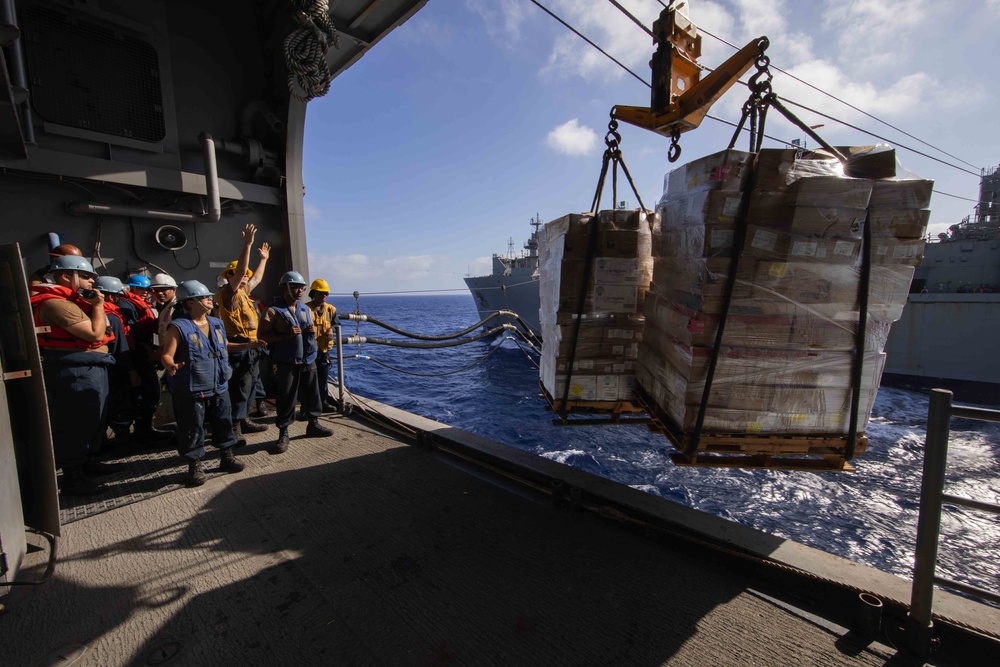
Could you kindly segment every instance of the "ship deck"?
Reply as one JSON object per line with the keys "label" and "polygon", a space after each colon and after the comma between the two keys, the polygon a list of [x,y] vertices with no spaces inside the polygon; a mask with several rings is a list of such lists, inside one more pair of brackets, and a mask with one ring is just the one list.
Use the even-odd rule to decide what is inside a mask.
{"label": "ship deck", "polygon": [[[334,435],[320,440],[304,438],[304,423],[293,425],[291,449],[278,457],[266,452],[276,432],[250,435],[242,474],[215,475],[199,489],[181,488],[176,457],[157,465],[133,503],[67,508],[54,576],[43,585],[17,588],[1,599],[7,611],[0,619],[0,665],[297,664],[364,665],[857,665],[922,664],[894,648],[903,642],[899,621],[888,613],[909,588],[903,580],[685,508],[407,413],[375,405],[405,429],[423,432],[418,445],[384,428],[356,418],[330,417]],[[1000,636],[1000,611],[940,592],[934,601],[946,615],[987,635]],[[875,642],[850,629],[857,589],[875,592],[886,602],[886,618]],[[1000,652],[993,640],[946,639],[940,664],[964,664],[962,650]],[[45,568],[47,549],[29,552],[22,578],[38,577]],[[110,481],[126,490],[116,497],[131,498],[127,471]],[[764,557],[784,563],[779,569],[761,565]]]}

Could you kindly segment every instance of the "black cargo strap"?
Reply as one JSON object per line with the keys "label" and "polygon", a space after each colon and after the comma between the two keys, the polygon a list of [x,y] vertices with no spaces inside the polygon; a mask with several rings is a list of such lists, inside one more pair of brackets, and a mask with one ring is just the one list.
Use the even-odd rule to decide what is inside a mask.
{"label": "black cargo strap", "polygon": [[715,373],[722,346],[723,338],[737,278],[738,269],[746,236],[747,218],[750,200],[755,182],[757,167],[755,158],[751,162],[751,171],[745,188],[741,195],[739,207],[734,223],[733,253],[730,262],[721,312],[718,316],[718,321],[715,340],[706,374],[704,387],[693,434],[684,454],[689,457],[694,456],[699,444]]}
{"label": "black cargo strap", "polygon": [[590,222],[591,226],[579,295],[579,302],[573,327],[572,339],[566,371],[566,379],[559,416],[566,423],[568,412],[568,398],[579,335],[588,287],[592,272],[592,264],[596,256],[599,227],[597,216],[609,167],[613,164],[612,175],[613,209],[617,201],[617,170],[620,165],[642,211],[646,210],[636,187],[624,161],[620,148],[621,136],[618,131],[618,123],[612,110],[605,142],[607,147],[603,154],[602,167],[594,198],[590,210],[594,216]]}
{"label": "black cargo strap", "polygon": [[848,435],[845,452],[845,458],[850,461],[855,455],[858,430],[857,423],[860,411],[861,388],[863,376],[863,367],[865,356],[872,254],[870,208],[866,215],[862,233],[862,257],[861,272],[858,289],[859,314],[855,342],[855,353],[852,365],[851,385],[852,397]]}

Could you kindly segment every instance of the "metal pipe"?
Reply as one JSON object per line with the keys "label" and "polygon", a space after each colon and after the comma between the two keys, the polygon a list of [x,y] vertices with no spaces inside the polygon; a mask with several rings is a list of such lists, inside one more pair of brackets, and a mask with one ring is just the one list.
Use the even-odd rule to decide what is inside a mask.
{"label": "metal pipe", "polygon": [[345,389],[342,340],[341,335],[341,325],[337,324],[334,328],[335,332],[337,355],[338,391],[338,401],[340,412],[343,414],[345,410],[344,397]]}
{"label": "metal pipe", "polygon": [[932,626],[932,605],[936,564],[939,540],[944,481],[950,428],[952,391],[933,389],[930,394],[927,430],[917,530],[914,570],[908,625],[916,650],[920,653],[925,645],[929,647],[929,637]]}
{"label": "metal pipe", "polygon": [[74,201],[67,204],[67,210],[73,214],[83,214],[130,217],[146,218],[176,222],[196,222],[205,220],[205,216],[189,213],[122,205],[102,204],[91,202]]}
{"label": "metal pipe", "polygon": [[[12,87],[28,92],[28,84],[23,49],[23,35],[15,41],[8,47],[7,55],[10,65],[10,75]],[[25,144],[35,146],[36,142],[30,103],[27,98],[16,104],[21,121]],[[16,10],[14,4],[14,0],[1,0],[0,5],[0,21],[18,28]]]}
{"label": "metal pipe", "polygon": [[199,140],[202,144],[205,167],[206,190],[209,203],[209,208],[203,219],[208,222],[218,222],[221,218],[221,202],[219,188],[216,149],[215,143],[211,135],[203,131],[199,136]]}

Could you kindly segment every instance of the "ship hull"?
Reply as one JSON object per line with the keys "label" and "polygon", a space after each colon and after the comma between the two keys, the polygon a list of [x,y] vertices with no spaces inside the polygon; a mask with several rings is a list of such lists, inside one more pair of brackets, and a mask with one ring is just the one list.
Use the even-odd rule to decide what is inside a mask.
{"label": "ship hull", "polygon": [[887,364],[883,380],[885,384],[914,388],[944,388],[953,390],[957,401],[1000,405],[1000,357],[989,352],[1000,323],[1000,294],[911,294],[901,319],[893,325],[887,347]]}
{"label": "ship hull", "polygon": [[[499,310],[509,310],[518,314],[534,335],[540,336],[539,315],[539,284],[537,279],[533,279],[529,276],[519,276],[515,274],[510,276],[498,275],[468,277],[464,279],[472,295],[480,316],[485,318]],[[494,326],[496,322],[488,322],[486,327]],[[518,327],[523,330],[523,326],[518,323]]]}

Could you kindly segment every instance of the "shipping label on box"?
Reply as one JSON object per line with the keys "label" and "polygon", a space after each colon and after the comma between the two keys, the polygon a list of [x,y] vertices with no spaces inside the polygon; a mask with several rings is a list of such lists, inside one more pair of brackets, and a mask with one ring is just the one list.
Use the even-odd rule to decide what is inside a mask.
{"label": "shipping label on box", "polygon": [[717,190],[742,191],[750,170],[750,163],[754,154],[733,150],[726,150],[700,158],[675,169],[668,176],[666,186],[666,195],[671,198],[687,196],[696,191]]}
{"label": "shipping label on box", "polygon": [[635,285],[640,283],[640,261],[637,259],[597,257],[594,261],[594,285]]}
{"label": "shipping label on box", "polygon": [[639,293],[638,288],[634,286],[610,285],[598,285],[594,287],[592,302],[594,311],[619,312],[633,313],[637,312]]}

